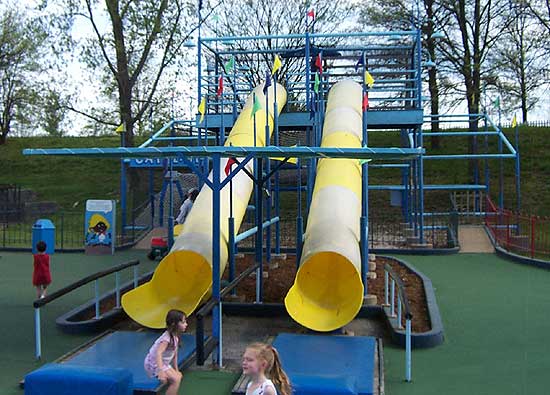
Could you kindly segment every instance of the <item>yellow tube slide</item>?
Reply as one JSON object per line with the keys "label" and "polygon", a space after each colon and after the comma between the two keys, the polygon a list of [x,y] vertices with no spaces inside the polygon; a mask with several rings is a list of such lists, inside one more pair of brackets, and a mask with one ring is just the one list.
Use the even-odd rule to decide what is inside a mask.
{"label": "yellow tube slide", "polygon": [[[285,305],[288,312],[293,319],[305,327],[318,331],[331,331],[346,325],[354,318],[360,309],[363,301],[363,285],[361,280],[360,227],[361,203],[361,167],[357,159],[319,159],[317,173],[308,219],[300,266],[294,282],[285,299]],[[322,147],[338,147],[361,148],[362,132],[361,86],[353,81],[347,80],[339,82],[333,86],[329,93],[323,130]]]}
{"label": "yellow tube slide", "polygon": [[[220,242],[220,274],[224,271],[228,258],[229,183],[220,191],[220,220],[221,238],[217,241],[212,241],[212,191],[207,185],[203,186],[184,224],[169,253],[159,264],[153,275],[151,281],[125,294],[122,298],[122,305],[125,311],[134,321],[151,328],[165,328],[165,314],[171,309],[179,309],[190,315],[204,297],[208,296],[212,285],[212,242]],[[254,146],[253,94],[251,93],[224,146]],[[233,215],[235,219],[235,230],[239,229],[253,189],[253,182],[242,170],[232,179],[233,203]],[[256,112],[256,146],[265,146],[266,101],[262,84],[253,90],[263,108]],[[274,88],[273,84],[268,90],[269,110],[268,122],[270,134],[273,130]],[[282,85],[277,84],[277,101],[279,113],[286,102],[286,92]],[[220,164],[220,172],[222,180],[226,178],[225,169],[228,159],[223,157]],[[253,164],[251,160],[245,167],[253,174]],[[212,180],[212,172],[208,177]]]}

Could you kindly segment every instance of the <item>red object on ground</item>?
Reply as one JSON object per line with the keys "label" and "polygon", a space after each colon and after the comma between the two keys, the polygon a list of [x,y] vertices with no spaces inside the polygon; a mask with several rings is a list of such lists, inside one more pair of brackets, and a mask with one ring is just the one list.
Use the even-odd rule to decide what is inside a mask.
{"label": "red object on ground", "polygon": [[151,247],[167,247],[167,240],[161,237],[153,237],[151,240]]}

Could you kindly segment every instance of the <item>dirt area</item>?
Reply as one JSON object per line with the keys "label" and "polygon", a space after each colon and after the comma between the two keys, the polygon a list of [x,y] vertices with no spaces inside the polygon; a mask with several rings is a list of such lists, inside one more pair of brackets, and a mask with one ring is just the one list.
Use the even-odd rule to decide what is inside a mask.
{"label": "dirt area", "polygon": [[[389,263],[394,271],[399,275],[406,288],[406,292],[413,315],[412,326],[413,332],[425,332],[431,330],[422,279],[396,261],[378,257],[376,261],[376,269],[377,279],[368,279],[368,292],[377,296],[377,304],[384,303],[384,264]],[[264,282],[264,303],[283,303],[284,298],[294,281],[296,270],[296,261],[295,256],[289,256],[284,259],[274,259],[279,264],[275,269],[264,263],[264,270],[268,275]],[[256,282],[255,275],[245,278],[237,288],[237,293],[240,301],[253,303],[255,299],[255,286]],[[236,272],[240,273],[254,263],[254,256],[247,255],[236,260]],[[227,270],[222,279],[227,279]]]}

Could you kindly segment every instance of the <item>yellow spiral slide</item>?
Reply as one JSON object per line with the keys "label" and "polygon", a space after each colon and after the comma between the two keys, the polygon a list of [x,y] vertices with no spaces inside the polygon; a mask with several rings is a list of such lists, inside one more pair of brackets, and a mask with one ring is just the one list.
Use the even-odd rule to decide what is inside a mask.
{"label": "yellow spiral slide", "polygon": [[[122,305],[126,313],[135,321],[150,328],[165,328],[165,314],[171,309],[179,309],[189,315],[194,311],[202,299],[210,294],[212,283],[212,242],[220,242],[220,274],[224,271],[228,258],[229,184],[220,191],[220,220],[221,236],[219,241],[212,240],[212,191],[206,184],[201,190],[186,220],[185,225],[176,239],[169,253],[159,264],[150,281],[127,293],[122,298]],[[265,146],[265,133],[266,111],[263,107],[255,113],[256,133],[256,144],[254,144],[254,118],[252,114],[254,101],[252,93],[248,98],[225,143],[226,146]],[[235,219],[235,230],[239,229],[253,189],[253,182],[242,170],[233,179],[233,215]],[[279,84],[270,86],[268,91],[269,107],[268,123],[270,134],[273,128],[275,88],[279,113],[286,102],[286,90]],[[265,107],[266,99],[262,91],[263,84],[253,90],[260,103]],[[224,171],[228,159],[224,157],[220,164],[221,182],[226,176]],[[245,167],[253,174],[253,164],[251,160]],[[208,177],[212,180],[212,172]]]}
{"label": "yellow spiral slide", "polygon": [[[318,161],[316,179],[308,219],[300,266],[294,282],[285,299],[286,309],[292,318],[305,327],[319,331],[330,331],[344,326],[354,318],[362,306],[364,289],[361,278],[360,227],[361,205],[361,167],[357,159],[331,159],[325,158]],[[334,85],[329,93],[323,130],[322,147],[360,148],[362,144],[362,87],[355,82],[346,79]]]}

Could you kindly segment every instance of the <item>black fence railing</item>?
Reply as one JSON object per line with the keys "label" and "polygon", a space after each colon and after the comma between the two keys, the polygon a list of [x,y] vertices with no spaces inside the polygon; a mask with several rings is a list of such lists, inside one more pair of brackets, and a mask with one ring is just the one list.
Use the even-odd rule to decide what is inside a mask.
{"label": "black fence railing", "polygon": [[[58,211],[57,213],[41,215],[24,215],[19,221],[13,221],[13,218],[6,213],[4,215],[0,214],[0,248],[9,249],[32,249],[32,228],[36,221],[41,218],[46,218],[52,221],[55,228],[55,250],[74,250],[84,248],[85,234],[84,211]],[[117,228],[117,235],[115,247],[118,247],[134,243],[150,230],[151,223],[148,204],[144,203],[131,211],[125,229]]]}

